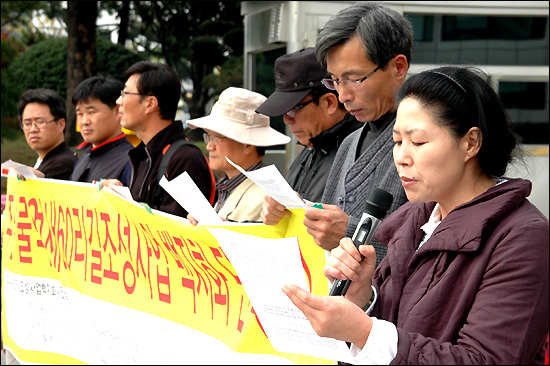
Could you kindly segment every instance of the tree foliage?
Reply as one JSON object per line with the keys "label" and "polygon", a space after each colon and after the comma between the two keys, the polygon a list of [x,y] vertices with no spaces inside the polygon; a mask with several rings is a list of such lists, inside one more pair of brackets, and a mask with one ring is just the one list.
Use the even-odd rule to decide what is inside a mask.
{"label": "tree foliage", "polygon": [[35,25],[32,20],[42,16],[53,24],[56,20],[63,28],[67,20],[67,13],[61,2],[55,1],[1,1],[1,24],[3,34],[17,33],[17,37],[22,44],[29,46],[45,39],[48,37],[45,31],[46,24]]}
{"label": "tree foliage", "polygon": [[[7,71],[7,76],[12,85],[17,85],[19,95],[27,89],[36,88],[46,88],[54,90],[65,99],[67,95],[66,81],[67,77],[67,37],[47,39],[30,47],[11,64]],[[123,81],[125,70],[134,63],[143,59],[140,55],[109,41],[99,38],[97,46],[97,73],[102,75],[115,77]]]}
{"label": "tree foliage", "polygon": [[[98,31],[97,58],[97,70],[99,74],[110,75],[123,79],[123,73],[132,63],[143,59],[167,63],[175,69],[182,79],[191,80],[193,87],[189,90],[184,90],[183,99],[192,118],[204,116],[208,102],[229,86],[243,87],[243,61],[244,35],[243,18],[240,14],[240,1],[99,1],[99,9],[119,18],[119,47],[100,37],[110,35],[102,29]],[[45,15],[46,21],[56,19],[64,28],[69,22],[67,9],[63,2],[45,1],[2,2],[2,38],[11,37],[9,45],[2,40],[2,127],[6,119],[5,115],[14,113],[19,96],[26,89],[40,87],[52,88],[65,98],[67,94],[67,38],[54,33],[55,39],[49,39],[53,34],[42,32],[50,26],[37,27],[30,21],[38,15]],[[26,49],[8,69],[9,59]],[[133,52],[123,49],[122,44],[130,48]],[[6,31],[16,30],[16,36]]]}
{"label": "tree foliage", "polygon": [[[184,93],[183,98],[187,104],[192,118],[200,117],[206,114],[205,107],[209,100],[228,86],[242,86],[242,73],[231,78],[225,77],[223,82],[219,80],[215,81],[216,76],[226,72],[224,64],[232,58],[242,56],[244,45],[244,35],[243,18],[240,14],[240,2],[211,1],[131,1],[127,38],[132,41],[132,48],[142,50],[151,60],[163,60],[177,71],[180,77],[191,80],[193,85],[192,94]],[[102,2],[102,6],[113,14],[121,14],[122,6],[121,2]]]}

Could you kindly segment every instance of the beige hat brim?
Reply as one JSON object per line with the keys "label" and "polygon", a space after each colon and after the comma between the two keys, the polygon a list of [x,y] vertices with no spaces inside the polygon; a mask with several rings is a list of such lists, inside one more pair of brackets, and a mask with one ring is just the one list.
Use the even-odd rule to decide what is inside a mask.
{"label": "beige hat brim", "polygon": [[252,126],[230,119],[219,116],[208,116],[190,120],[185,123],[192,129],[200,128],[210,130],[244,144],[256,146],[271,146],[287,144],[292,139],[285,135],[268,126]]}

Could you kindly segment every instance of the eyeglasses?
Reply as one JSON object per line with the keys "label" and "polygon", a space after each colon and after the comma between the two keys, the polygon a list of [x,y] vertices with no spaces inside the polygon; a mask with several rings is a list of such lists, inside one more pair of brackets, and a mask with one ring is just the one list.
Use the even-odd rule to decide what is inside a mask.
{"label": "eyeglasses", "polygon": [[57,118],[50,121],[40,120],[24,120],[21,124],[22,129],[25,130],[30,130],[34,124],[36,128],[40,129],[44,128],[46,125],[52,122],[56,122],[59,118]]}
{"label": "eyeglasses", "polygon": [[203,137],[204,141],[206,144],[211,143],[215,146],[218,144],[218,140],[220,139],[224,139],[226,137],[222,136],[218,136],[210,135],[206,133],[203,133]]}
{"label": "eyeglasses", "polygon": [[296,116],[297,112],[309,104],[313,102],[318,100],[320,98],[313,98],[303,103],[297,105],[293,108],[286,112],[287,115],[293,118]]}
{"label": "eyeglasses", "polygon": [[349,90],[356,90],[360,87],[361,83],[371,76],[378,70],[379,70],[380,66],[378,66],[371,72],[361,79],[346,79],[339,81],[334,80],[329,78],[322,79],[322,83],[329,89],[333,90],[337,90],[342,85]]}
{"label": "eyeglasses", "polygon": [[121,97],[123,98],[127,95],[144,95],[140,93],[131,92],[129,92],[122,90],[121,90]]}

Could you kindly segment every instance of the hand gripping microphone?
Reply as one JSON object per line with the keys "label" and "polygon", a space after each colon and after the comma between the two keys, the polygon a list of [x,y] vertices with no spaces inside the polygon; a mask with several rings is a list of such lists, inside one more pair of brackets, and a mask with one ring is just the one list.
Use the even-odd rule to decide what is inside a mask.
{"label": "hand gripping microphone", "polygon": [[[356,248],[363,244],[370,242],[381,221],[385,216],[393,201],[393,195],[381,189],[376,188],[370,195],[366,203],[366,208],[354,233],[352,240]],[[335,296],[344,296],[351,282],[349,279],[344,280],[336,279],[333,284],[328,295]]]}

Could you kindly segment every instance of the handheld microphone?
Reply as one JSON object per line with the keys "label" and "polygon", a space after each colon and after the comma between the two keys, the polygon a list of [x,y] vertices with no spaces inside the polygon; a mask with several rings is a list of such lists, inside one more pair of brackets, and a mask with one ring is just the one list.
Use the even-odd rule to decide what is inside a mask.
{"label": "handheld microphone", "polygon": [[[370,242],[381,221],[385,216],[393,201],[393,195],[377,187],[370,195],[367,201],[365,210],[354,233],[352,240],[356,248],[363,244]],[[344,296],[351,282],[349,279],[344,280],[336,279],[331,288],[329,294],[331,296]]]}

